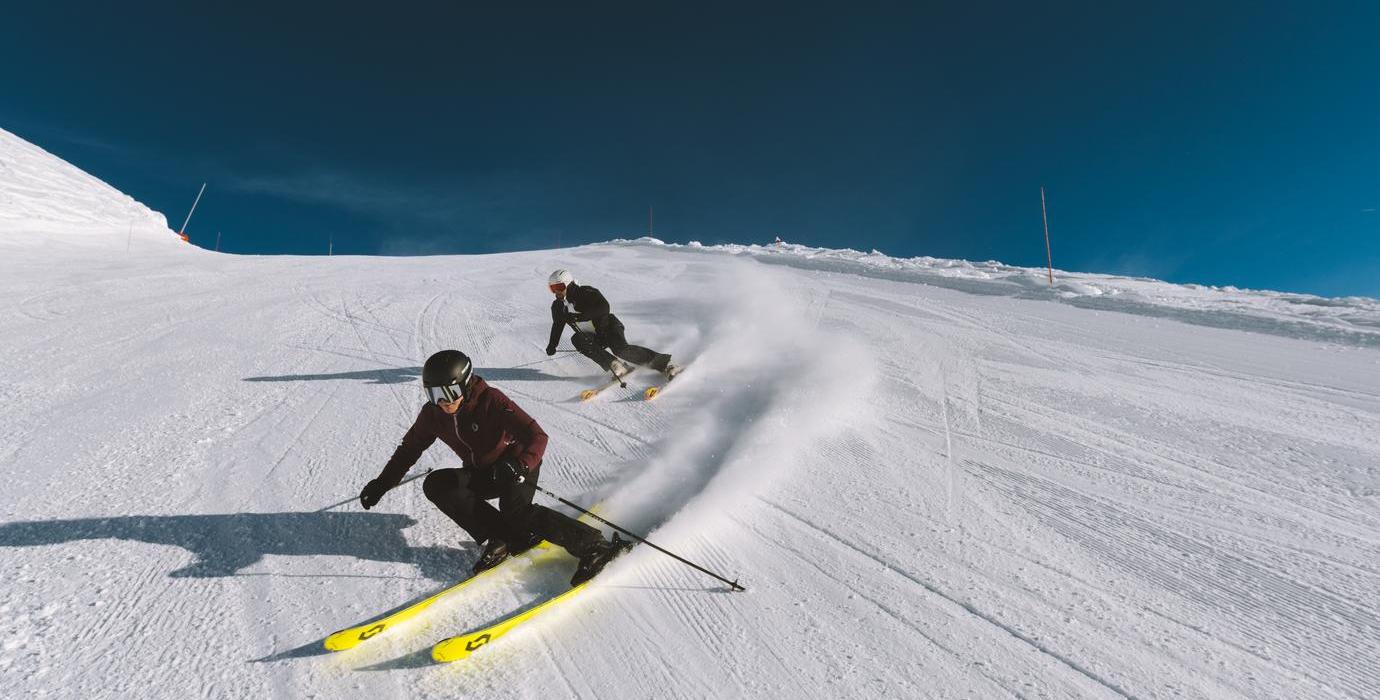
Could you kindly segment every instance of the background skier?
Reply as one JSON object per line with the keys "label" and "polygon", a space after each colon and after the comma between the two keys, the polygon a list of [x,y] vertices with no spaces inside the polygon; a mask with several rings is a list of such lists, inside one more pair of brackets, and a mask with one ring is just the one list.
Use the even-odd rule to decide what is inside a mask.
{"label": "background skier", "polygon": [[[535,420],[500,391],[473,374],[471,359],[457,350],[444,350],[427,359],[421,376],[428,399],[380,475],[366,484],[358,498],[366,510],[375,506],[387,491],[398,484],[427,448],[438,438],[460,457],[464,467],[434,470],[423,482],[424,495],[483,547],[473,570],[477,573],[535,545],[543,539],[559,545],[580,559],[572,586],[595,575],[617,552],[617,546],[603,538],[601,531],[551,509],[531,503],[548,437]],[[497,510],[486,501],[499,499]]]}
{"label": "background skier", "polygon": [[646,366],[661,372],[669,379],[679,373],[680,368],[670,361],[672,356],[626,342],[624,325],[610,310],[609,303],[597,288],[577,283],[570,272],[560,268],[549,276],[548,285],[555,298],[551,307],[553,321],[546,353],[553,356],[566,326],[573,330],[572,343],[577,350],[620,379],[632,371],[632,365]]}

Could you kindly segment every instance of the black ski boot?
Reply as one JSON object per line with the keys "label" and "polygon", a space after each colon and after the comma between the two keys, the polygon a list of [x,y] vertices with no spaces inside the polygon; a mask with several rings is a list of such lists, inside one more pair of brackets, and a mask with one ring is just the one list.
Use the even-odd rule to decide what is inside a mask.
{"label": "black ski boot", "polygon": [[477,574],[498,565],[509,557],[509,551],[505,542],[497,538],[490,538],[484,545],[481,555],[474,565],[472,571]]}
{"label": "black ski boot", "polygon": [[614,532],[611,542],[602,540],[580,558],[578,567],[570,582],[572,587],[578,586],[588,581],[596,575],[612,560],[632,548],[633,543],[619,538],[618,533]]}
{"label": "black ski boot", "polygon": [[537,546],[543,541],[541,537],[534,534],[529,533],[515,544],[509,547],[509,556],[517,556]]}

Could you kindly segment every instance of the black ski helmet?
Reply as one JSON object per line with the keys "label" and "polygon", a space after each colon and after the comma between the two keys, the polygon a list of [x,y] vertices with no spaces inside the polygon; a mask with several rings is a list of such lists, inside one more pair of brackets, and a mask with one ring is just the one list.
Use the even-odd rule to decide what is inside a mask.
{"label": "black ski helmet", "polygon": [[473,366],[469,357],[457,350],[444,350],[434,354],[427,359],[422,370],[422,383],[425,388],[438,387],[457,386],[462,395],[467,395],[473,372]]}

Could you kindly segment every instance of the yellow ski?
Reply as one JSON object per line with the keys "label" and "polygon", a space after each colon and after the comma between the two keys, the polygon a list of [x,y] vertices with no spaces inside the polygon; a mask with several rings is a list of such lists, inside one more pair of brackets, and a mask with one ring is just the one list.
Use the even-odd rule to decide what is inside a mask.
{"label": "yellow ski", "polygon": [[[335,632],[326,638],[323,643],[324,648],[331,651],[340,651],[352,648],[382,633],[391,627],[415,617],[440,599],[463,588],[518,559],[531,560],[545,553],[551,553],[555,551],[552,544],[543,540],[527,552],[510,558],[491,568],[470,577],[427,598],[377,620]],[[590,508],[596,514],[602,507],[602,502]],[[579,520],[584,521],[587,517],[582,515]]]}
{"label": "yellow ski", "polygon": [[432,656],[435,661],[445,663],[465,659],[474,652],[510,631],[515,627],[533,617],[543,610],[563,600],[570,598],[587,586],[588,581],[548,599],[539,604],[502,620],[485,628],[462,635],[449,638],[437,643],[432,650]]}
{"label": "yellow ski", "polygon": [[[442,598],[466,587],[518,558],[522,555],[505,561],[494,567],[485,570],[431,596],[380,619],[336,632],[327,637],[324,642],[324,648],[331,651],[340,651],[352,648],[380,634],[398,624],[413,618]],[[538,548],[545,549],[551,546],[543,540],[534,550]]]}
{"label": "yellow ski", "polygon": [[583,390],[580,395],[581,402],[587,402],[592,400],[604,391],[616,385],[626,387],[626,374],[624,378],[616,377],[596,387]]}
{"label": "yellow ski", "polygon": [[671,376],[666,376],[664,380],[659,384],[651,386],[644,390],[643,394],[644,400],[651,401],[657,398],[672,381],[684,371],[684,367],[677,367]]}
{"label": "yellow ski", "polygon": [[[520,624],[530,619],[559,602],[571,598],[585,587],[593,579],[589,579],[522,611],[512,614],[493,624],[479,630],[446,639],[433,646],[432,656],[435,661],[444,663],[461,660],[507,633]],[[630,550],[636,543],[625,541],[620,542],[616,532],[612,542],[616,549],[614,559]]]}

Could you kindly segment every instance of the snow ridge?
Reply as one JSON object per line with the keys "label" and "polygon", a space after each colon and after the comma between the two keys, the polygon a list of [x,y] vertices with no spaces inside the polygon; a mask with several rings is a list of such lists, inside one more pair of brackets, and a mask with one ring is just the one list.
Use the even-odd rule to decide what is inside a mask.
{"label": "snow ridge", "polygon": [[1166,319],[1219,328],[1229,328],[1362,347],[1380,347],[1380,300],[1359,296],[1331,298],[1305,294],[1165,282],[1152,279],[1054,270],[1055,282],[1051,288],[1045,268],[1022,268],[993,261],[979,262],[928,257],[896,258],[874,251],[818,248],[795,244],[749,245],[730,244],[707,246],[692,241],[689,245],[670,244],[651,237],[613,240],[619,245],[645,245],[747,257],[769,264],[786,265],[800,269],[858,275],[881,279],[919,283],[976,294],[1055,301],[1086,309],[1112,311]]}
{"label": "snow ridge", "polygon": [[168,243],[176,242],[164,215],[154,211],[106,183],[10,132],[0,128],[0,240],[13,249],[58,242],[68,245],[111,247],[117,244],[123,249],[132,230],[142,240],[161,240]]}

